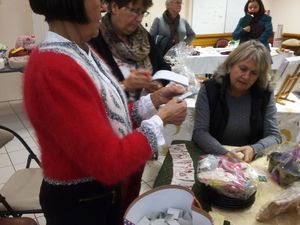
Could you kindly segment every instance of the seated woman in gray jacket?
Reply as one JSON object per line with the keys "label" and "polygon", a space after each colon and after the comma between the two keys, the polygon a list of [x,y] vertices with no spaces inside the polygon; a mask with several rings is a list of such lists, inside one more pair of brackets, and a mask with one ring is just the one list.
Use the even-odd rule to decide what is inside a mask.
{"label": "seated woman in gray jacket", "polygon": [[189,45],[195,39],[195,34],[191,27],[185,19],[180,17],[179,12],[180,14],[182,4],[182,0],[166,0],[166,9],[162,16],[155,18],[152,25],[150,30],[150,34],[153,38],[161,53],[163,55],[174,45],[182,41]]}
{"label": "seated woman in gray jacket", "polygon": [[[226,154],[231,157],[238,158],[238,152],[243,153],[243,161],[251,162],[254,158],[263,154],[266,148],[274,144],[278,144],[282,142],[276,119],[276,106],[273,92],[269,89],[268,73],[270,69],[271,59],[270,54],[263,44],[255,40],[251,40],[241,44],[228,56],[223,64],[219,66],[212,79],[205,81],[198,94],[196,105],[196,115],[193,135],[193,139],[204,152],[212,154]],[[222,145],[240,146],[229,153]]]}

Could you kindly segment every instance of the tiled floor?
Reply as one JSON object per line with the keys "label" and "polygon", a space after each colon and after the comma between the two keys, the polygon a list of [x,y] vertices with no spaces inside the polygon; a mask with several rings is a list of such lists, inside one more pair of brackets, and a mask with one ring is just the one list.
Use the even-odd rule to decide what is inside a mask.
{"label": "tiled floor", "polygon": [[[11,101],[7,102],[0,102],[0,124],[4,126],[8,127],[12,129],[22,136],[24,139],[37,155],[39,156],[39,149],[34,132],[23,109],[22,101]],[[5,146],[0,149],[0,188],[15,171],[21,168],[25,168],[26,159],[27,155],[27,151],[19,141],[15,138]],[[159,159],[155,161],[149,161],[146,166],[142,179],[142,185],[140,193],[144,193],[152,188],[153,184],[161,165],[164,157],[159,157]],[[46,224],[44,219],[43,214],[36,214],[34,215],[25,215],[33,218],[41,225]]]}

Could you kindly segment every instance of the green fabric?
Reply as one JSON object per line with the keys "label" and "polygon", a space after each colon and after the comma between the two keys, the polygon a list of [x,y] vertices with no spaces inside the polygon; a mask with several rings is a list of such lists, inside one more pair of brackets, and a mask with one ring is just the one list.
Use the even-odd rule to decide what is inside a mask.
{"label": "green fabric", "polygon": [[[204,201],[201,194],[201,186],[197,181],[197,167],[199,156],[204,154],[194,142],[192,141],[175,140],[171,143],[174,144],[185,144],[188,151],[193,161],[194,168],[195,174],[195,179],[196,183],[193,185],[192,189],[195,195],[201,204],[203,209],[206,211],[211,211],[211,204]],[[158,186],[170,184],[172,180],[173,174],[173,167],[172,158],[169,152],[168,152],[163,163],[154,183],[154,187],[158,187]]]}
{"label": "green fabric", "polygon": [[[173,167],[172,158],[169,152],[168,152],[162,165],[154,184],[154,187],[170,184],[172,180],[173,174]],[[193,160],[194,167],[195,171],[195,176],[196,174],[197,166],[199,155],[203,154],[199,149],[194,142],[190,141],[176,140],[171,143],[173,144],[185,144],[190,155]]]}
{"label": "green fabric", "polygon": [[[211,205],[212,204],[204,200],[204,198],[201,193],[203,183],[202,185],[198,182],[197,181],[197,170],[198,160],[200,155],[204,155],[205,153],[201,151],[197,145],[192,141],[176,140],[171,143],[172,144],[185,144],[188,151],[193,161],[194,168],[195,174],[195,183],[192,188],[192,192],[193,191],[196,198],[197,198],[201,205],[203,210],[207,211],[208,212],[212,210]],[[173,167],[172,158],[169,152],[168,152],[162,165],[154,184],[154,187],[158,187],[158,186],[170,184],[172,180],[173,174]],[[230,221],[226,220],[224,220],[223,225],[230,225],[231,223]]]}

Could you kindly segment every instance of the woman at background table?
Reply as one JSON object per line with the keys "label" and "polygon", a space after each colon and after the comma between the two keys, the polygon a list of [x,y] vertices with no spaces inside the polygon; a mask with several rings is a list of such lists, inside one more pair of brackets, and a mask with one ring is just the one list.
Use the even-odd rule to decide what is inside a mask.
{"label": "woman at background table", "polygon": [[[240,45],[226,58],[224,63],[220,65],[212,78],[204,82],[198,94],[196,105],[196,115],[193,134],[193,140],[196,142],[200,149],[209,154],[227,154],[232,157],[238,157],[238,152],[243,153],[243,160],[247,162],[251,161],[256,157],[261,156],[266,148],[272,145],[281,143],[281,138],[276,119],[276,106],[273,92],[270,88],[268,74],[270,69],[271,59],[270,54],[263,44],[255,40],[251,40]],[[230,153],[221,145],[240,146]]]}
{"label": "woman at background table", "polygon": [[244,8],[245,16],[240,19],[237,26],[233,32],[232,36],[234,40],[240,40],[240,43],[253,39],[257,40],[264,44],[266,48],[270,50],[268,41],[273,35],[272,21],[271,23],[272,18],[265,13],[265,9],[263,4],[261,0],[248,0]]}
{"label": "woman at background table", "polygon": [[151,27],[150,33],[154,40],[158,48],[162,55],[166,55],[164,54],[174,45],[182,41],[184,41],[187,45],[191,44],[195,37],[195,33],[189,24],[184,18],[180,17],[180,13],[182,5],[182,0],[166,0],[165,4],[166,8],[162,16],[155,18]]}
{"label": "woman at background table", "polygon": [[152,82],[152,74],[159,70],[171,70],[170,66],[166,64],[159,54],[151,37],[147,30],[141,25],[142,19],[149,14],[148,9],[153,4],[151,0],[107,0],[108,7],[108,11],[102,19],[100,30],[98,37],[92,39],[90,43],[96,50],[106,61],[112,69],[114,75],[121,84],[124,90],[126,91],[129,101],[136,101],[140,96],[143,88],[147,89],[148,92],[152,92],[162,87],[166,83],[156,81]]}
{"label": "woman at background table", "polygon": [[[44,15],[49,27],[45,40],[31,54],[24,76],[24,99],[25,107],[38,139],[41,151],[42,165],[44,179],[41,186],[40,195],[40,202],[48,225],[61,225],[65,224],[80,225],[120,225],[121,211],[123,200],[121,189],[123,181],[142,167],[163,142],[163,123],[181,124],[186,114],[186,103],[175,98],[170,100],[173,96],[183,92],[182,88],[175,85],[163,88],[151,94],[128,106],[126,97],[122,89],[106,64],[87,44],[90,39],[98,35],[101,16],[101,0],[30,0],[30,6],[35,13]],[[163,103],[167,103],[161,109],[157,110]],[[138,129],[133,129],[133,125],[139,125]]]}

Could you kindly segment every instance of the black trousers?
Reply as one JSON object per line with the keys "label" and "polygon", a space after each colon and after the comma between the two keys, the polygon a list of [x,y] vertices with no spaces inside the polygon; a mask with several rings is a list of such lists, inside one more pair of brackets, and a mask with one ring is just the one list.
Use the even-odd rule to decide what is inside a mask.
{"label": "black trousers", "polygon": [[122,219],[121,210],[121,190],[120,186],[106,187],[96,181],[92,181],[73,185],[53,185],[43,181],[41,186],[40,195],[40,203],[46,219],[47,225],[116,225],[120,224]]}

